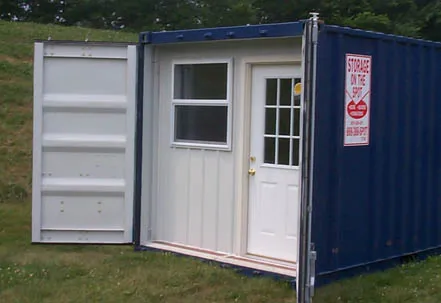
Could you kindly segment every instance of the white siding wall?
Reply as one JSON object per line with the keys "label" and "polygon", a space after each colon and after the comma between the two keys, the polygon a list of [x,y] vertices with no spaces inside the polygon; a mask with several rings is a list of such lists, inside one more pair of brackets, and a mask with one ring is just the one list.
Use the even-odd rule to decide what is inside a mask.
{"label": "white siding wall", "polygon": [[[243,168],[249,142],[245,112],[249,112],[249,104],[246,104],[246,61],[262,62],[289,61],[298,61],[301,57],[301,39],[280,40],[219,42],[198,44],[165,45],[158,48],[157,53],[159,91],[155,98],[154,110],[155,114],[153,124],[155,149],[153,157],[154,170],[151,215],[152,223],[152,240],[157,240],[189,245],[206,249],[229,253],[236,253],[240,242],[237,238],[243,228],[241,209],[244,198],[247,194],[247,175]],[[172,59],[215,59],[219,57],[233,59],[234,74],[233,79],[233,125],[232,132],[233,136],[232,151],[220,151],[174,148],[170,146],[170,123],[172,79]],[[149,148],[150,142],[144,142],[144,148]],[[143,212],[147,209],[143,204]]]}

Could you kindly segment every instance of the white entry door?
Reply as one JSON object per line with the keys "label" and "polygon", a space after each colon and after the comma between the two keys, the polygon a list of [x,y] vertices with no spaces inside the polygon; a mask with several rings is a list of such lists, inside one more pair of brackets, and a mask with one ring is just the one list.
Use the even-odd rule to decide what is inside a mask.
{"label": "white entry door", "polygon": [[34,126],[33,149],[33,186],[32,241],[50,243],[132,243],[132,235],[134,172],[136,104],[136,46],[127,44],[72,42],[54,42],[35,43],[34,78]]}
{"label": "white entry door", "polygon": [[300,66],[294,65],[260,66],[253,68],[252,79],[252,95],[251,140],[249,164],[249,208],[248,231],[248,254],[295,263],[297,255],[298,222],[300,199],[300,170],[301,100],[300,95],[294,95],[294,85],[300,82],[301,75]]}

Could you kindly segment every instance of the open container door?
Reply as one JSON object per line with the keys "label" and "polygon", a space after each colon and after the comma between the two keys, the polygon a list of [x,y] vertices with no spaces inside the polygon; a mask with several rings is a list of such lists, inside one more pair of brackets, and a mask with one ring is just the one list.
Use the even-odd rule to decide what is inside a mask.
{"label": "open container door", "polygon": [[32,207],[32,242],[49,243],[133,243],[133,220],[135,145],[136,101],[137,46],[124,43],[55,42],[48,41],[35,43],[34,75],[33,186]]}
{"label": "open container door", "polygon": [[316,255],[311,238],[311,231],[313,204],[312,206],[314,161],[315,108],[316,84],[317,49],[319,26],[318,13],[311,13],[312,17],[305,23],[302,52],[303,52],[303,75],[304,89],[302,90],[303,108],[303,125],[302,129],[303,133],[302,148],[302,180],[301,195],[300,220],[300,240],[298,253],[297,274],[297,303],[311,303],[314,295],[315,277],[315,265]]}

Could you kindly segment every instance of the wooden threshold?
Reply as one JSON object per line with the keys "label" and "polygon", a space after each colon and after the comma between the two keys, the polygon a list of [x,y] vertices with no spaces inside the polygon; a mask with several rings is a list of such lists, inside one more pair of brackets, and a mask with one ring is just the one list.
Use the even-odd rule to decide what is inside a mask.
{"label": "wooden threshold", "polygon": [[242,267],[250,268],[255,270],[264,271],[291,277],[296,277],[296,263],[287,264],[287,263],[282,264],[274,260],[257,258],[249,256],[240,256],[228,254],[185,245],[160,241],[156,241],[151,243],[143,244],[144,246],[166,251],[178,253],[204,259]]}
{"label": "wooden threshold", "polygon": [[296,264],[296,262],[294,261],[283,259],[270,257],[257,254],[249,253],[247,253],[247,256],[250,256],[251,258],[255,258],[263,260],[273,261],[275,263],[279,264],[283,264],[289,267],[297,265]]}

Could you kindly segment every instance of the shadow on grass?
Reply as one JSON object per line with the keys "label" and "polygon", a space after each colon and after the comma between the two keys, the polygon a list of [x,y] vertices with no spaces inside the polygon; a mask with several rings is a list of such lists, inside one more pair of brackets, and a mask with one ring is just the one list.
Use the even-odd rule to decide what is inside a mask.
{"label": "shadow on grass", "polygon": [[19,184],[11,183],[4,183],[0,181],[0,203],[5,203],[8,201],[13,201],[18,203],[22,203],[26,201],[29,197],[28,192],[26,188]]}

